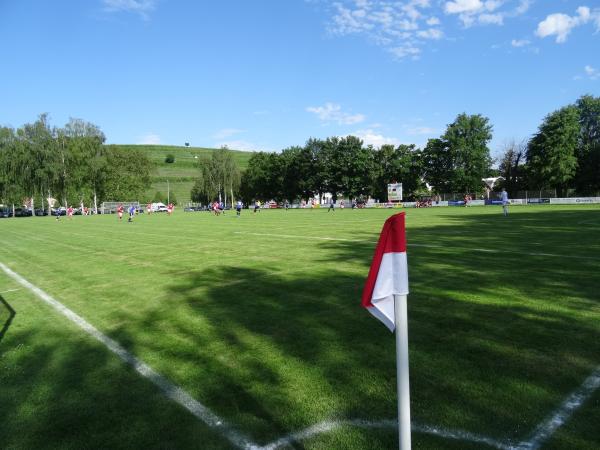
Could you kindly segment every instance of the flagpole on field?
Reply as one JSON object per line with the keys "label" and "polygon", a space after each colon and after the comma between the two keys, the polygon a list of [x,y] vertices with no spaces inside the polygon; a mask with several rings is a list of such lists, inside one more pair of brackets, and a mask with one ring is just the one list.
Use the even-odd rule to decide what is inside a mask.
{"label": "flagpole on field", "polygon": [[411,431],[410,408],[409,373],[408,342],[407,303],[407,295],[394,295],[394,300],[395,320],[397,377],[398,417],[399,450],[411,450]]}

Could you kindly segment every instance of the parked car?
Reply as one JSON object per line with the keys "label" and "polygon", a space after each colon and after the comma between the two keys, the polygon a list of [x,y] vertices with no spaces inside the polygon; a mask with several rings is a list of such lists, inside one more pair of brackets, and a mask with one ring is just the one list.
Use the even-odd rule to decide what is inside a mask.
{"label": "parked car", "polygon": [[54,216],[66,216],[66,208],[62,207],[58,207],[60,208],[52,209],[51,211],[51,215]]}
{"label": "parked car", "polygon": [[37,210],[36,208],[34,212],[35,216],[47,216],[48,214],[48,213],[47,209],[38,208]]}
{"label": "parked car", "polygon": [[32,216],[32,212],[30,209],[26,208],[15,208],[14,212],[14,216],[17,217],[30,217]]}
{"label": "parked car", "polygon": [[7,207],[3,207],[1,208],[0,209],[0,218],[8,218],[12,216],[12,209]]}

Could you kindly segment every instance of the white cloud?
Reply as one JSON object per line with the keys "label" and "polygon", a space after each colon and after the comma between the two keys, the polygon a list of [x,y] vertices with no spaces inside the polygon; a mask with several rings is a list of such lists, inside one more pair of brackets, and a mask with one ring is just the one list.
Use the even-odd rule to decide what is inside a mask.
{"label": "white cloud", "polygon": [[592,67],[592,66],[587,65],[584,67],[584,71],[588,77],[592,80],[596,80],[600,78],[600,70]]}
{"label": "white cloud", "polygon": [[444,5],[444,12],[449,15],[457,15],[465,28],[467,28],[476,24],[483,25],[503,25],[506,19],[515,17],[524,14],[529,8],[532,0],[519,0],[519,4],[515,6],[515,1],[507,0],[489,0],[485,1],[477,0],[456,0],[452,1],[446,1]]}
{"label": "white cloud", "polygon": [[445,3],[444,9],[447,14],[451,14],[472,13],[479,11],[484,8],[484,3],[480,0],[455,0],[453,1],[449,1]]}
{"label": "white cloud", "polygon": [[[539,23],[536,31],[536,35],[541,38],[556,35],[556,43],[562,43],[566,42],[568,36],[574,28],[587,23],[592,19],[592,13],[588,7],[580,6],[576,11],[577,15],[571,16],[561,13],[556,13],[548,15],[543,21]],[[596,20],[597,14],[595,11],[594,16],[594,20]]]}
{"label": "white cloud", "polygon": [[129,12],[137,14],[144,20],[149,20],[150,13],[153,12],[156,6],[156,0],[102,0],[104,7],[104,11],[109,12]]}
{"label": "white cloud", "polygon": [[362,114],[352,114],[342,111],[340,105],[328,102],[323,106],[311,107],[307,107],[306,111],[313,113],[323,122],[336,122],[341,125],[347,125],[359,123],[364,121],[366,117]]}
{"label": "white cloud", "polygon": [[517,15],[521,15],[527,12],[529,9],[531,5],[533,0],[521,0],[520,3],[515,10],[515,14]]}
{"label": "white cloud", "polygon": [[440,24],[440,20],[436,17],[432,17],[426,20],[426,24],[432,26],[438,25]]}
{"label": "white cloud", "polygon": [[478,16],[478,19],[479,23],[484,24],[490,24],[503,25],[504,17],[502,14],[489,14],[485,13],[487,14],[482,14]]}
{"label": "white cloud", "polygon": [[363,130],[358,130],[350,134],[359,138],[363,141],[365,145],[371,145],[377,148],[383,145],[390,144],[396,146],[401,143],[399,139],[392,137],[386,137],[382,135],[371,129],[365,129]]}
{"label": "white cloud", "polygon": [[137,144],[144,145],[158,145],[161,143],[160,136],[156,134],[152,133],[148,133],[139,138]]}
{"label": "white cloud", "polygon": [[245,132],[245,130],[233,128],[227,128],[219,130],[213,135],[214,140],[215,139],[224,139],[232,136],[238,134]]}
{"label": "white cloud", "polygon": [[225,141],[217,142],[214,146],[218,148],[225,147],[232,150],[253,151],[268,151],[267,149],[261,148],[257,145],[243,140],[231,140],[229,141]]}
{"label": "white cloud", "polygon": [[420,48],[412,46],[409,44],[403,45],[396,47],[390,48],[389,50],[397,59],[402,59],[408,56],[412,57],[413,59],[417,59],[421,52]]}
{"label": "white cloud", "polygon": [[511,41],[511,45],[514,47],[518,47],[516,48],[528,46],[530,43],[530,41],[526,39],[516,40],[518,39],[514,39]]}
{"label": "white cloud", "polygon": [[385,0],[358,1],[340,0],[331,3],[333,15],[329,22],[328,29],[331,34],[341,36],[352,34],[358,34],[363,35],[372,42],[387,49],[397,58],[414,57],[420,53],[420,48],[424,45],[427,38],[418,35],[421,25],[429,21],[434,25],[439,23],[438,19],[431,17],[424,12],[431,8],[430,0],[409,0],[392,2]]}
{"label": "white cloud", "polygon": [[431,29],[423,30],[417,32],[417,36],[426,39],[431,39],[438,40],[442,38],[444,33],[440,30],[435,28],[429,28]]}

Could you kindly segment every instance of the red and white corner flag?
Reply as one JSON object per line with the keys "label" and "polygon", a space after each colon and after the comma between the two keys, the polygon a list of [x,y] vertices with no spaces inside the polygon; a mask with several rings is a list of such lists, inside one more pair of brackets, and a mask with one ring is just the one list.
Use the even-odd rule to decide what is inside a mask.
{"label": "red and white corner flag", "polygon": [[393,332],[396,326],[395,318],[394,295],[408,295],[408,276],[406,250],[405,223],[405,212],[391,216],[387,219],[382,229],[362,296],[362,306],[387,326]]}
{"label": "red and white corner flag", "polygon": [[392,331],[396,331],[397,390],[398,396],[398,422],[399,450],[411,450],[410,395],[409,380],[408,335],[407,305],[408,283],[408,276],[406,252],[405,221],[405,212],[388,217],[384,225],[376,248],[375,253],[362,296],[362,306],[380,320]]}

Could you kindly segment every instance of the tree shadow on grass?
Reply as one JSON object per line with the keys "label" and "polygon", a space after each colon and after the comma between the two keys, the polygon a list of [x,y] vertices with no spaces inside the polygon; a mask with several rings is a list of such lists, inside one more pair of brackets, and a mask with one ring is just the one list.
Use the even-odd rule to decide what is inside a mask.
{"label": "tree shadow on grass", "polygon": [[231,449],[226,440],[199,422],[186,411],[164,397],[160,391],[96,342],[77,329],[65,324],[62,319],[49,321],[43,319],[23,324],[15,320],[16,327],[6,335],[0,346],[0,447],[30,449],[93,449],[97,448],[132,449],[159,448],[163,449],[204,448]]}
{"label": "tree shadow on grass", "polygon": [[[11,324],[16,313],[15,311],[5,299],[0,295],[0,323],[4,320],[2,327],[0,330],[0,343]],[[5,320],[2,317],[8,316]]]}
{"label": "tree shadow on grass", "polygon": [[[200,362],[209,366],[193,383],[206,383],[211,387],[198,390],[201,399],[263,442],[329,418],[388,418],[395,415],[395,364],[394,338],[358,306],[363,279],[340,270],[303,276],[274,275],[261,270],[227,266],[189,273],[176,279],[170,289],[170,306],[184,310],[186,319],[173,326],[194,337],[194,346],[212,348],[208,338],[190,327],[189,317],[199,317],[214,328],[225,352],[236,364],[218,362],[220,355],[208,351]],[[533,303],[514,304],[476,298],[494,295],[507,267],[497,265],[487,270],[484,282],[473,282],[473,274],[482,263],[480,259],[450,275],[446,264],[437,265],[439,255],[429,249],[410,258],[413,280],[409,314],[413,416],[416,421],[519,440],[587,376],[600,351],[597,321],[573,318],[568,309],[547,310]],[[153,352],[169,352],[172,362],[178,365],[198,356],[197,352],[165,347],[156,341]],[[325,243],[336,255],[363,254],[368,247],[342,242]],[[527,295],[531,280],[514,275],[512,289]],[[536,288],[537,293],[555,290],[552,277],[541,277]],[[152,329],[159,317],[153,317],[143,325]],[[231,289],[222,288],[223,280],[228,280]]]}

